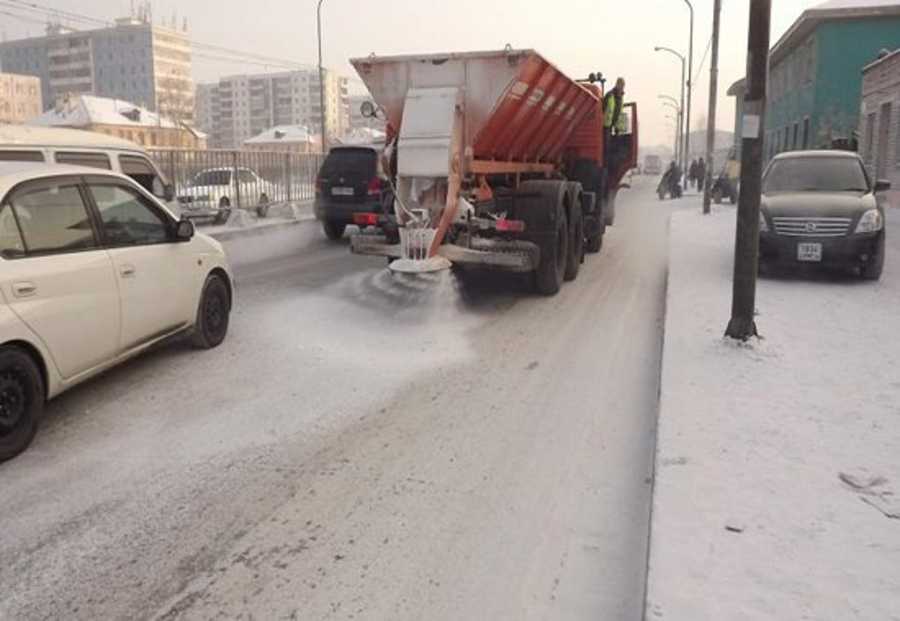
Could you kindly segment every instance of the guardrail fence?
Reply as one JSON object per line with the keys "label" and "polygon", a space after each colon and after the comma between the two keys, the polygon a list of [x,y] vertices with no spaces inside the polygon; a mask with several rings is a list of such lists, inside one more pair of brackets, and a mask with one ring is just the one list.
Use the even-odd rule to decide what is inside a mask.
{"label": "guardrail fence", "polygon": [[314,200],[316,177],[322,161],[322,155],[238,150],[161,150],[151,150],[151,156],[174,186],[177,199],[181,205],[207,209],[232,208],[255,209],[265,216],[266,206],[278,204]]}

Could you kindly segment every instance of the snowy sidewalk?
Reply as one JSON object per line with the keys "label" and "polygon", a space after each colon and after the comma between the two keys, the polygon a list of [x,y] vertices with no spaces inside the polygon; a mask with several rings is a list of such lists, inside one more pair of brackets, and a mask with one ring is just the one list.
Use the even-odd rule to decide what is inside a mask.
{"label": "snowy sidewalk", "polygon": [[821,278],[761,279],[757,298],[758,326],[765,339],[743,347],[722,339],[730,312],[735,209],[723,207],[705,219],[698,210],[673,214],[671,226],[670,265],[646,613],[647,620],[701,621],[790,620],[900,620],[900,324],[900,255],[889,253],[883,279],[878,283]]}

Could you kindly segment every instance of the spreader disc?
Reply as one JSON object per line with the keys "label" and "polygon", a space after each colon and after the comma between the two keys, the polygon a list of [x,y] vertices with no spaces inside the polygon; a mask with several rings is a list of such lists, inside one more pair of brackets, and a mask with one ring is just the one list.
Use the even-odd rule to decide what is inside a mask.
{"label": "spreader disc", "polygon": [[435,256],[430,258],[422,260],[398,259],[389,264],[389,269],[394,272],[408,274],[418,274],[431,273],[449,269],[452,264],[448,259],[440,256]]}

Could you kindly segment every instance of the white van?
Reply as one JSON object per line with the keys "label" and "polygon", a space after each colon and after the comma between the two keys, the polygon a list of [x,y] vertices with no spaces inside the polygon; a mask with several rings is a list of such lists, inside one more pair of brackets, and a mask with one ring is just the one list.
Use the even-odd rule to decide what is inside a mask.
{"label": "white van", "polygon": [[176,200],[173,186],[142,147],[126,140],[100,133],[75,129],[16,125],[0,125],[0,161],[37,162],[77,165],[113,171],[127,175],[149,192],[165,203],[176,218],[180,217],[181,211]]}

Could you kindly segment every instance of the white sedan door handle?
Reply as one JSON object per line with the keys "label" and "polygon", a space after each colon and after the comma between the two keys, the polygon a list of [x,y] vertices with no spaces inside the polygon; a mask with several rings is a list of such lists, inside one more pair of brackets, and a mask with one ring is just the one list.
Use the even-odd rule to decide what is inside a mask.
{"label": "white sedan door handle", "polygon": [[120,273],[123,278],[129,278],[135,276],[136,270],[134,266],[130,264],[123,264],[120,269]]}
{"label": "white sedan door handle", "polygon": [[20,298],[31,297],[37,293],[37,288],[35,284],[31,282],[15,282],[12,286],[14,296]]}

